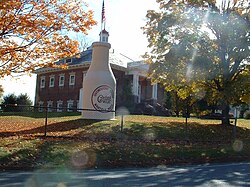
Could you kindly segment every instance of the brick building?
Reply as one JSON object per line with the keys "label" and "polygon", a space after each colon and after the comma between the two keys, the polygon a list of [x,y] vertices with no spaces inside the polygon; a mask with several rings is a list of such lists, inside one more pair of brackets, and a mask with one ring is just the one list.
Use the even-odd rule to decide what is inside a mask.
{"label": "brick building", "polygon": [[[50,111],[54,111],[61,112],[66,110],[71,111],[77,108],[83,108],[79,102],[82,90],[82,85],[84,77],[90,65],[92,57],[92,49],[90,48],[80,54],[80,58],[74,58],[61,60],[56,63],[67,63],[69,64],[67,69],[51,68],[41,68],[35,71],[37,75],[36,85],[35,106],[48,106]],[[113,50],[110,50],[109,55],[109,61],[117,83],[116,89],[116,108],[130,104],[134,105],[135,104],[145,102],[153,104],[158,103],[163,104],[164,100],[164,89],[156,84],[152,84],[150,80],[147,76],[148,70],[148,64],[146,64],[142,61],[132,61],[124,55],[117,53]],[[108,42],[108,31],[103,30],[100,36],[104,42]]]}

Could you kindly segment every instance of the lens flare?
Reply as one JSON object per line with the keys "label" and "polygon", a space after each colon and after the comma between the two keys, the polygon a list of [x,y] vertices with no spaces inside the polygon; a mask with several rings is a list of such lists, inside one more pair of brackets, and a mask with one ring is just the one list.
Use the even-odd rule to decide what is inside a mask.
{"label": "lens flare", "polygon": [[59,183],[58,182],[57,187],[66,187],[66,184],[64,183]]}
{"label": "lens flare", "polygon": [[238,152],[242,151],[243,147],[243,142],[240,140],[235,140],[232,146],[234,151]]}
{"label": "lens flare", "polygon": [[71,162],[73,167],[78,168],[82,168],[91,167],[95,165],[96,161],[96,155],[94,151],[89,149],[90,150],[86,150],[78,151],[74,153],[73,154],[71,158]]}
{"label": "lens flare", "polygon": [[154,131],[150,129],[146,131],[144,135],[144,139],[148,141],[151,141],[156,139],[156,136]]}

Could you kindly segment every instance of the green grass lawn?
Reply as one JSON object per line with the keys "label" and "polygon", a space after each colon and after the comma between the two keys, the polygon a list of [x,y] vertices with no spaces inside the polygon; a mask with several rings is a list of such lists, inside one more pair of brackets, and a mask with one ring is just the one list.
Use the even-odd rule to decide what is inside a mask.
{"label": "green grass lawn", "polygon": [[220,125],[220,121],[216,120],[204,120],[193,118],[188,119],[187,126],[184,118],[144,116],[136,116],[130,115],[125,117],[123,132],[120,131],[120,116],[117,120],[107,121],[83,120],[77,115],[62,117],[51,116],[48,120],[47,133],[47,138],[43,137],[44,133],[44,118],[31,116],[30,117],[9,115],[7,116],[0,116],[0,166],[2,169],[11,168],[69,168],[74,169],[108,167],[142,167],[163,165],[189,163],[221,162],[230,161],[243,161],[250,160],[250,120],[238,120],[235,138],[234,136],[234,126],[227,127]]}

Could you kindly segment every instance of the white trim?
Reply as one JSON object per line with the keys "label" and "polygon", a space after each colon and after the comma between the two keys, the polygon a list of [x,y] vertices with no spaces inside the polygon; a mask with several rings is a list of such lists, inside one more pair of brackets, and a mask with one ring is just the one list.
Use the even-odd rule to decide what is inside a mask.
{"label": "white trim", "polygon": [[45,76],[41,76],[40,79],[40,88],[45,88],[46,83],[46,79]]}
{"label": "white trim", "polygon": [[[34,71],[35,74],[38,74],[50,72],[60,72],[63,70],[60,68],[41,68],[39,69]],[[83,64],[70,65],[69,64],[68,69],[72,69],[71,70],[75,69],[84,68],[84,67],[89,68],[89,67],[91,63],[92,62],[85,61],[87,62],[81,63]],[[112,69],[114,69],[126,72],[127,70],[127,68],[122,66],[118,66],[120,65],[110,63]],[[128,74],[132,74],[132,72],[128,72],[130,73],[126,73]]]}
{"label": "white trim", "polygon": [[[72,58],[68,58],[64,59],[65,64],[70,63],[72,63]],[[67,61],[68,61],[68,62],[67,63]]]}
{"label": "white trim", "polygon": [[[59,72],[57,71],[61,72],[63,70],[60,68],[41,68],[36,70],[33,72],[37,74],[43,73],[50,72]],[[70,65],[69,64],[68,69],[77,69],[83,67],[89,67],[91,63],[92,62],[87,62],[87,61],[82,64]]]}
{"label": "white trim", "polygon": [[139,88],[138,90],[139,86],[139,75],[135,74],[133,74],[133,83],[132,87],[133,95],[138,96],[139,94]]}
{"label": "white trim", "polygon": [[[64,86],[65,78],[65,74],[60,74],[59,77],[59,87],[60,87]],[[61,79],[62,77],[63,79],[64,80]]]}
{"label": "white trim", "polygon": [[[75,72],[71,72],[73,73],[69,73],[69,85],[73,86],[74,84],[75,86],[75,79],[76,81]],[[71,78],[74,77],[73,79]]]}
{"label": "white trim", "polygon": [[[49,86],[50,88],[54,87],[55,83],[55,75],[50,75],[49,78]],[[52,80],[53,80],[53,81],[52,82]]]}
{"label": "white trim", "polygon": [[[72,109],[73,109],[74,100],[69,100],[67,101],[67,110],[68,112],[73,112],[73,110]],[[71,108],[72,108],[72,109]]]}
{"label": "white trim", "polygon": [[63,111],[62,106],[63,108],[63,101],[59,100],[58,102],[57,100],[57,112],[62,112]]}
{"label": "white trim", "polygon": [[142,87],[139,83],[138,90],[138,103],[141,103],[141,93]]}
{"label": "white trim", "polygon": [[152,99],[157,100],[158,96],[158,84],[156,83],[157,84],[153,84],[152,87]]}
{"label": "white trim", "polygon": [[52,102],[51,100],[47,102],[48,112],[52,112],[53,109],[48,107],[53,107],[53,100]]}

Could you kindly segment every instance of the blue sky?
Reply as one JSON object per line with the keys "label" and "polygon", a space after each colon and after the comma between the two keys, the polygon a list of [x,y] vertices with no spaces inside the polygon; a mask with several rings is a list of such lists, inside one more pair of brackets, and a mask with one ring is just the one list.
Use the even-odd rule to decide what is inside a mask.
{"label": "blue sky", "polygon": [[[111,43],[112,49],[129,57],[134,60],[140,60],[142,55],[146,52],[147,48],[147,40],[141,28],[145,25],[146,21],[146,16],[147,10],[156,9],[159,7],[155,0],[105,0],[106,30],[110,33],[109,42]],[[17,78],[5,77],[4,80],[0,80],[0,84],[4,86],[4,95],[11,93],[19,94],[22,93],[27,93],[33,101],[35,96],[36,75],[30,76],[21,76]],[[91,29],[87,37],[88,43],[92,44],[91,43],[99,40],[99,34],[101,27],[100,23],[101,19],[102,1],[104,0],[85,0],[89,5],[90,9],[94,10],[94,17],[98,24]]]}

